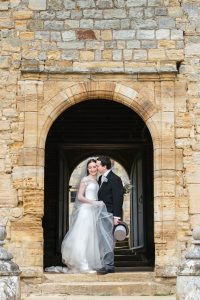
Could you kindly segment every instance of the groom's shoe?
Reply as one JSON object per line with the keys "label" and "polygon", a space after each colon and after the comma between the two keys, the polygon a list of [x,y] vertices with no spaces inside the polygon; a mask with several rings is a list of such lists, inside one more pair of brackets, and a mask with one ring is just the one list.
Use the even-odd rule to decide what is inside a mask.
{"label": "groom's shoe", "polygon": [[113,269],[108,269],[102,268],[97,270],[97,275],[104,275],[109,273],[113,273],[116,271]]}

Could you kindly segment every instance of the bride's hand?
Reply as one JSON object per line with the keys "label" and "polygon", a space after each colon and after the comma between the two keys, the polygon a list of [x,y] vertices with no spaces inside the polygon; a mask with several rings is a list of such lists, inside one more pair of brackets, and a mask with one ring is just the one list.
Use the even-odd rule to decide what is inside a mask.
{"label": "bride's hand", "polygon": [[104,202],[102,201],[97,201],[96,204],[98,206],[103,206],[104,204]]}

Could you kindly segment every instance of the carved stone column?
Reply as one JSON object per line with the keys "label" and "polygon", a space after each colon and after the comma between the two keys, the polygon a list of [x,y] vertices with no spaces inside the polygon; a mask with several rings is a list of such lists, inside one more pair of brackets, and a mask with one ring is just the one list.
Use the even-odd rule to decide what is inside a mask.
{"label": "carved stone column", "polygon": [[4,226],[0,226],[0,299],[19,300],[21,299],[20,294],[20,278],[19,276],[21,272],[20,271],[18,266],[13,262],[10,260],[14,257],[6,250],[2,246],[6,237],[6,231]]}
{"label": "carved stone column", "polygon": [[185,256],[186,260],[182,263],[179,269],[177,280],[177,294],[176,299],[179,300],[200,300],[200,225],[193,230],[193,247]]}

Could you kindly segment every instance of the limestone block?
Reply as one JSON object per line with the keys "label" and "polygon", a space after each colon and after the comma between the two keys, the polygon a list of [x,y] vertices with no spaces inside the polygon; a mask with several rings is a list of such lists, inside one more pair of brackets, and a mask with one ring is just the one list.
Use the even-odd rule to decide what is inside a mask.
{"label": "limestone block", "polygon": [[107,29],[110,30],[111,28],[114,29],[120,29],[120,20],[95,20],[94,25],[94,29],[98,29],[103,30]]}
{"label": "limestone block", "polygon": [[25,122],[24,139],[24,146],[27,147],[36,147],[37,145],[37,113],[35,112],[25,112]]}
{"label": "limestone block", "polygon": [[181,113],[177,113],[176,116],[176,127],[181,127],[185,128],[189,127],[190,128],[192,124],[192,116],[187,112],[183,113],[185,112],[179,112]]}
{"label": "limestone block", "polygon": [[101,32],[101,36],[102,40],[107,41],[112,40],[112,31],[110,30],[102,30]]}
{"label": "limestone block", "polygon": [[43,166],[44,164],[44,149],[36,148],[24,148],[20,150],[18,160],[18,165],[21,166]]}
{"label": "limestone block", "polygon": [[0,59],[0,69],[5,69],[9,68],[11,64],[11,60],[9,56],[1,56]]}
{"label": "limestone block", "polygon": [[35,243],[28,242],[26,243],[26,247],[27,248],[23,247],[24,256],[23,254],[23,260],[21,261],[21,265],[25,266],[24,267],[28,266],[35,267],[42,267],[43,265],[43,244],[41,243],[33,242]]}
{"label": "limestone block", "polygon": [[[59,60],[61,56],[61,52],[59,51],[48,51],[47,56],[48,59],[57,60]],[[63,56],[62,57],[63,59]]]}
{"label": "limestone block", "polygon": [[163,169],[164,170],[174,170],[175,168],[176,158],[175,154],[175,150],[172,146],[171,148],[167,148],[159,149],[159,148],[154,150],[155,164],[154,170],[159,170]]}
{"label": "limestone block", "polygon": [[167,29],[167,28],[171,29],[175,28],[175,20],[173,18],[167,17],[163,16],[165,17],[160,17],[159,20],[159,28]]}
{"label": "limestone block", "polygon": [[184,207],[180,208],[177,208],[176,213],[176,218],[178,221],[182,221],[187,222],[189,221],[189,216],[188,207]]}
{"label": "limestone block", "polygon": [[179,148],[190,148],[191,146],[191,139],[189,138],[178,138],[180,139],[176,139],[175,144],[176,142],[176,147]]}
{"label": "limestone block", "polygon": [[[176,241],[176,221],[166,221],[162,222],[162,221],[160,222],[155,222],[154,228],[155,230],[155,243],[157,243],[156,248],[160,253],[160,248],[162,249],[164,248],[166,252],[167,246],[167,243],[170,242]],[[161,244],[160,247],[159,246],[159,244]],[[162,244],[166,244],[165,246]],[[169,248],[170,249],[171,249],[170,245]]]}
{"label": "limestone block", "polygon": [[134,50],[133,54],[134,60],[146,60],[147,58],[147,51],[145,50]]}
{"label": "limestone block", "polygon": [[80,59],[84,61],[93,61],[94,59],[94,52],[92,51],[80,51]]}
{"label": "limestone block", "polygon": [[45,71],[56,73],[56,72],[61,73],[66,73],[66,71],[72,71],[73,67],[72,61],[67,61],[63,60],[59,61],[55,61],[51,59],[45,62]]}
{"label": "limestone block", "polygon": [[[171,40],[158,40],[158,48],[160,48],[171,49],[176,48],[176,42]],[[155,48],[157,47],[153,47],[151,48]]]}
{"label": "limestone block", "polygon": [[191,228],[196,228],[194,227],[199,226],[200,214],[197,213],[197,214],[190,215]]}
{"label": "limestone block", "polygon": [[176,219],[176,198],[174,197],[155,197],[155,206],[154,217],[156,222],[161,221],[175,221]]}
{"label": "limestone block", "polygon": [[174,86],[174,82],[170,81],[165,81],[161,82],[161,102],[162,108],[161,108],[163,111],[174,112],[174,90],[175,92]]}
{"label": "limestone block", "polygon": [[200,184],[200,165],[199,165],[193,164],[195,165],[188,165],[186,168],[185,176],[186,182],[186,183],[195,184]]}
{"label": "limestone block", "polygon": [[186,197],[176,197],[177,204],[178,208],[188,208],[189,206],[189,202],[188,197],[184,196]]}
{"label": "limestone block", "polygon": [[27,214],[31,214],[35,215],[40,216],[42,217],[44,212],[43,213],[44,207],[43,209],[44,199],[44,194],[43,190],[39,190],[33,189],[35,190],[24,190],[23,193],[23,203],[24,213]]}
{"label": "limestone block", "polygon": [[175,176],[175,172],[173,171],[169,171],[165,170],[163,171],[155,171],[154,190],[155,188],[155,197],[160,196],[168,197],[172,197],[175,196],[175,190],[176,192],[175,186],[176,188]]}
{"label": "limestone block", "polygon": [[[92,39],[96,39],[96,37],[93,30],[91,30],[91,28],[93,29],[93,20],[81,19],[79,25],[80,23],[79,28],[80,26],[81,30],[78,30],[77,33],[79,32],[79,34],[77,34],[78,38],[82,39],[80,38],[82,37],[83,39],[87,39],[87,37],[90,37]],[[86,33],[84,36],[83,32],[86,31]],[[90,29],[88,29],[89,27]],[[84,29],[86,30],[83,30]]]}
{"label": "limestone block", "polygon": [[155,31],[153,30],[137,30],[136,35],[137,39],[140,39],[138,40],[142,39],[145,40],[143,39],[149,40],[154,39],[155,35]]}
{"label": "limestone block", "polygon": [[166,55],[166,53],[164,49],[149,49],[148,54],[148,59],[151,60],[166,60],[168,59]]}
{"label": "limestone block", "polygon": [[160,30],[156,30],[156,39],[161,40],[159,39],[163,40],[162,39],[164,40],[165,39],[169,40],[170,38],[170,30],[168,29],[158,29]]}
{"label": "limestone block", "polygon": [[19,52],[21,48],[20,49],[21,43],[21,42],[19,38],[17,38],[11,37],[13,38],[8,38],[4,39],[4,41],[2,43],[2,50],[8,52]]}
{"label": "limestone block", "polygon": [[189,212],[193,214],[199,214],[200,212],[200,205],[199,196],[200,184],[188,184],[189,201]]}
{"label": "limestone block", "polygon": [[30,265],[25,267],[25,266],[19,264],[20,266],[20,270],[22,271],[21,276],[21,278],[31,278],[32,283],[34,280],[35,277],[37,282],[38,282],[38,278],[42,278],[43,276],[43,265],[41,266],[30,266]]}
{"label": "limestone block", "polygon": [[191,132],[190,128],[176,128],[176,132],[175,130],[176,136],[175,134],[176,138],[186,138],[190,136],[190,130]]}
{"label": "limestone block", "polygon": [[43,91],[43,82],[35,80],[31,80],[27,81],[19,81],[18,84],[18,93],[23,96],[24,95],[37,95],[39,93],[40,95]]}
{"label": "limestone block", "polygon": [[171,60],[182,61],[184,58],[184,53],[183,49],[166,49],[166,54],[167,58]]}
{"label": "limestone block", "polygon": [[183,31],[182,30],[174,29],[172,30],[171,31],[171,39],[174,40],[179,40],[183,39]]}
{"label": "limestone block", "polygon": [[1,189],[0,198],[0,207],[13,207],[17,206],[18,201],[17,200],[17,194],[15,189],[13,188],[12,183],[12,179],[10,174],[0,174],[0,191]]}
{"label": "limestone block", "polygon": [[67,29],[74,29],[79,28],[79,21],[75,20],[65,20],[64,23],[64,28]]}
{"label": "limestone block", "polygon": [[34,215],[28,214],[21,219],[16,221],[11,222],[11,229],[10,227],[11,233],[11,241],[19,243],[24,242],[22,243],[36,242],[40,243],[43,242],[43,235],[41,223],[41,219],[40,217],[39,219],[37,215]]}
{"label": "limestone block", "polygon": [[14,11],[13,14],[13,18],[16,20],[21,20],[32,19],[33,15],[33,12],[29,10],[21,10],[17,11]]}
{"label": "limestone block", "polygon": [[196,152],[198,151],[192,153],[192,155],[193,161],[195,165],[200,165],[200,152]]}
{"label": "limestone block", "polygon": [[0,30],[3,29],[9,29],[14,28],[14,22],[9,18],[4,18],[0,19]]}
{"label": "limestone block", "polygon": [[113,39],[116,40],[131,40],[135,38],[135,30],[117,30],[119,31],[114,30],[113,33]]}
{"label": "limestone block", "polygon": [[123,71],[123,62],[117,62],[109,61],[107,62],[87,62],[89,63],[82,62],[84,63],[74,62],[73,65],[73,71],[79,71],[81,70],[82,72],[93,71],[97,70],[97,69],[102,72],[119,72]]}
{"label": "limestone block", "polygon": [[189,56],[199,55],[200,49],[200,43],[188,43],[185,48],[185,54]]}
{"label": "limestone block", "polygon": [[146,6],[147,3],[146,2],[148,1],[144,0],[127,0],[127,7],[135,7],[140,6],[138,7],[142,6]]}
{"label": "limestone block", "polygon": [[9,9],[9,2],[4,0],[1,4],[0,2],[0,11],[5,11]]}
{"label": "limestone block", "polygon": [[29,4],[28,7],[33,10],[46,10],[46,0],[29,0]]}
{"label": "limestone block", "polygon": [[4,207],[0,207],[0,226],[6,226],[6,224],[7,224],[10,217],[10,208],[6,207],[8,208]]}
{"label": "limestone block", "polygon": [[[70,61],[74,60],[72,61],[77,60],[75,61],[79,60],[79,51],[73,50],[64,50],[63,52],[62,50],[61,59]],[[59,52],[58,55],[60,55]]]}
{"label": "limestone block", "polygon": [[84,18],[89,19],[102,19],[103,17],[103,12],[102,10],[94,9],[85,9],[84,8],[83,13]]}
{"label": "limestone block", "polygon": [[182,170],[183,168],[183,150],[181,149],[177,149],[175,150],[176,152],[176,156],[175,154],[176,158],[175,156],[176,164],[176,170]]}
{"label": "limestone block", "polygon": [[13,179],[13,186],[17,188],[26,189],[35,189],[35,188],[39,189],[43,189],[44,187],[44,168],[42,167],[38,167],[26,166],[22,167],[18,166],[20,167],[15,167],[14,166],[12,175]]}
{"label": "limestone block", "polygon": [[163,147],[166,148],[170,145],[171,148],[174,148],[174,136],[175,132],[174,123],[174,113],[173,111],[171,112],[163,112],[162,115],[162,137],[161,135],[162,143]]}
{"label": "limestone block", "polygon": [[105,60],[112,60],[112,50],[111,49],[107,49],[107,50],[102,51],[102,58]]}
{"label": "limestone block", "polygon": [[110,19],[111,15],[113,17],[111,18],[120,19],[125,19],[127,15],[125,10],[123,9],[105,9],[104,12],[104,18],[106,19]]}
{"label": "limestone block", "polygon": [[0,121],[0,131],[9,130],[10,128],[10,121]]}
{"label": "limestone block", "polygon": [[76,36],[75,31],[69,30],[67,31],[63,31],[62,33],[62,37],[63,41],[71,41],[76,39]]}

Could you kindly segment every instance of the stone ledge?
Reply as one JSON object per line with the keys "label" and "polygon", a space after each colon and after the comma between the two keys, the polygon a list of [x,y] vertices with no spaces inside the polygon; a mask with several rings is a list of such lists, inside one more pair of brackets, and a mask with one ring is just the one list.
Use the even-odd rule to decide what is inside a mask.
{"label": "stone ledge", "polygon": [[124,63],[108,61],[104,62],[82,62],[78,63],[76,62],[72,63],[68,62],[68,64],[62,64],[62,61],[56,61],[51,66],[42,64],[36,60],[23,60],[22,64],[21,73],[31,73],[54,74],[112,74],[110,73],[119,74],[156,74],[171,73],[175,74],[178,73],[177,65],[177,61],[170,61],[148,62],[124,62]]}

